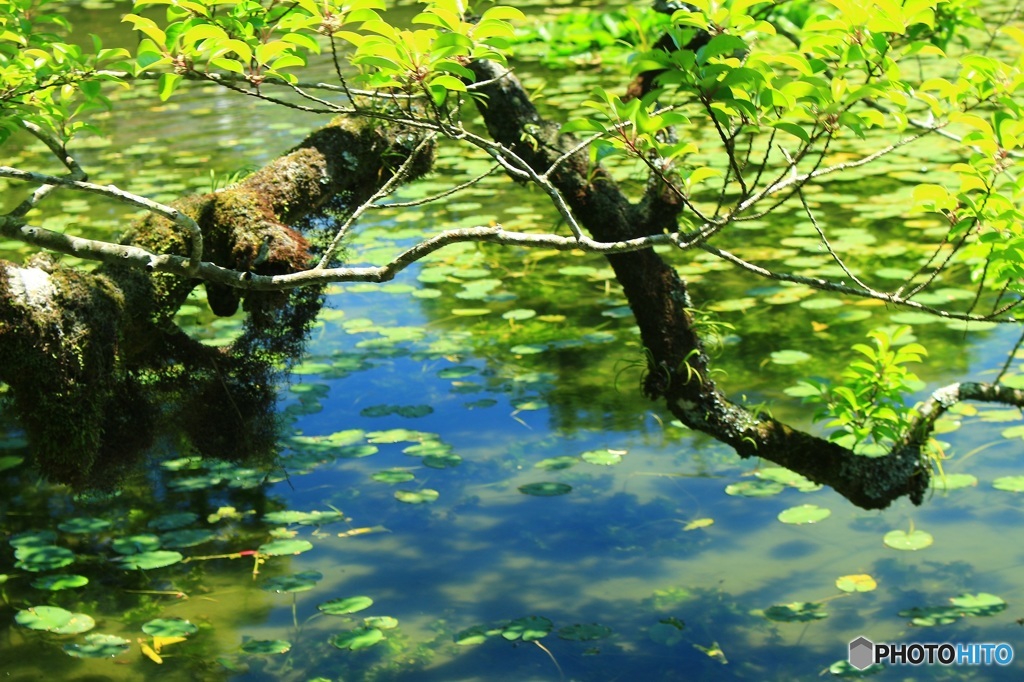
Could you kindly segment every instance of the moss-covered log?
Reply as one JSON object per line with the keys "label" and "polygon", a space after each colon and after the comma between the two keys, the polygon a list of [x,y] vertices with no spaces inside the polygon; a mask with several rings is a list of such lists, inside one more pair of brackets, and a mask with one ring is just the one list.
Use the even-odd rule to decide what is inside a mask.
{"label": "moss-covered log", "polygon": [[[141,382],[151,387],[155,377],[178,393],[179,402],[198,408],[185,418],[197,442],[228,456],[231,447],[251,452],[254,432],[272,436],[273,391],[268,378],[276,363],[296,355],[322,302],[319,290],[244,293],[226,286],[208,286],[208,301],[217,315],[232,315],[242,303],[249,314],[246,331],[232,349],[212,349],[191,341],[174,325],[174,316],[199,281],[108,262],[91,274],[62,266],[47,257],[38,257],[21,266],[0,261],[0,379],[10,385],[14,410],[23,424],[38,463],[54,477],[71,482],[88,482],[97,457],[128,459],[150,440],[150,425],[159,411]],[[421,140],[416,134],[374,123],[340,119],[308,136],[301,144],[236,186],[219,192],[184,198],[174,206],[194,219],[202,229],[205,261],[244,272],[272,275],[305,270],[316,253],[316,247],[298,226],[306,217],[329,209],[339,213],[369,199],[410,156]],[[189,255],[190,235],[165,218],[150,215],[130,228],[121,242],[159,254]],[[424,174],[432,164],[431,154],[421,151],[406,171],[408,179]]]}

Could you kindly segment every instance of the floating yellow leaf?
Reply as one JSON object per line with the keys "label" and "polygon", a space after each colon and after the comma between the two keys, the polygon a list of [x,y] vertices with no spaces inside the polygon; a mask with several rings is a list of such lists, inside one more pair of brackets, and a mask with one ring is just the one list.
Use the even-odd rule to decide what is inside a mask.
{"label": "floating yellow leaf", "polygon": [[373,527],[364,527],[352,529],[338,534],[338,537],[351,537],[366,534],[380,532],[387,532],[386,528],[382,526],[375,526]]}
{"label": "floating yellow leaf", "polygon": [[153,649],[158,655],[163,647],[186,641],[187,638],[182,636],[153,636]]}
{"label": "floating yellow leaf", "polygon": [[164,659],[152,648],[142,640],[138,640],[143,654],[152,661],[157,664],[162,664]]}
{"label": "floating yellow leaf", "polygon": [[688,523],[684,526],[684,530],[688,531],[706,527],[713,525],[714,520],[710,518],[701,518],[692,521]]}
{"label": "floating yellow leaf", "polygon": [[857,574],[839,577],[836,581],[836,587],[845,592],[865,592],[874,590],[878,586],[875,580],[872,576],[865,574]]}

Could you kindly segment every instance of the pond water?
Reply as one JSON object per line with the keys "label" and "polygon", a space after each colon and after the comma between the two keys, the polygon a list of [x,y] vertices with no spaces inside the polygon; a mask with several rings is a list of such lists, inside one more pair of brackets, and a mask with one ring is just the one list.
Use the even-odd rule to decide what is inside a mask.
{"label": "pond water", "polygon": [[[902,500],[883,512],[864,512],[837,495],[684,429],[638,392],[642,356],[633,319],[606,263],[594,256],[467,246],[445,250],[388,284],[335,286],[303,359],[280,390],[280,457],[270,468],[195,457],[168,435],[148,464],[112,494],[79,494],[45,482],[19,461],[27,454],[17,426],[8,421],[0,463],[0,669],[7,680],[550,680],[810,680],[846,657],[848,642],[862,635],[877,642],[1022,642],[1022,498],[992,483],[1021,473],[1020,410],[965,406],[943,422],[948,490],[939,488],[918,508]],[[752,279],[698,254],[671,256],[694,286],[695,298],[727,324],[717,362],[728,390],[802,428],[811,428],[808,410],[782,391],[806,376],[835,377],[869,328],[907,322],[933,353],[920,373],[931,389],[958,379],[994,377],[1016,340],[1015,330],[969,327]],[[259,165],[295,144],[316,122],[192,85],[165,106],[139,99],[122,100],[82,159],[95,176],[165,200],[209,188],[234,171]],[[860,245],[877,281],[900,279],[917,237],[936,227],[928,222],[897,223],[902,202],[940,159],[934,148],[909,154],[814,196],[822,212],[845,222],[835,238]],[[442,205],[379,212],[359,231],[350,259],[376,262],[429,229],[445,224],[555,225],[542,196],[493,176]],[[833,269],[804,219],[757,224],[722,245],[810,273]],[[115,209],[68,195],[39,220],[49,227],[116,233],[126,218]],[[887,668],[876,679],[1020,680],[1022,663],[1007,667]],[[438,173],[399,197],[427,196],[464,178],[488,168],[455,147],[441,149]],[[193,334],[221,343],[239,324],[239,319],[212,320],[199,293],[180,317]],[[24,610],[35,606],[40,619],[62,617],[39,606],[60,607],[76,614],[60,635],[24,627]],[[594,75],[585,71],[549,81],[566,101],[582,100]],[[882,541],[892,531],[930,533],[932,544],[916,551],[893,550]],[[807,503],[831,511],[816,523],[783,523],[779,513]],[[96,632],[129,640],[127,651],[107,641],[112,657],[83,658]],[[94,7],[80,19],[106,28],[124,8]],[[4,152],[13,166],[34,152],[13,146]],[[524,70],[528,83],[538,85],[545,75]],[[255,549],[273,556],[256,565]]]}

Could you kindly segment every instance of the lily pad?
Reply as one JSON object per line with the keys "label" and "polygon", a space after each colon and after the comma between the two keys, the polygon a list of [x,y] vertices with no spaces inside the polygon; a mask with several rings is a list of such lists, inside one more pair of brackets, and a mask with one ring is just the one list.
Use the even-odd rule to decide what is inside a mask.
{"label": "lily pad", "polygon": [[774,605],[764,610],[763,614],[767,619],[782,622],[805,622],[827,618],[828,614],[821,603],[809,602],[794,602],[789,604],[779,605]]}
{"label": "lily pad", "polygon": [[77,634],[85,632],[95,627],[95,622],[89,615],[78,613],[73,613],[62,608],[51,606],[35,606],[18,612],[15,617],[17,623],[30,629],[51,632],[59,634]]}
{"label": "lily pad", "polygon": [[817,523],[831,515],[831,510],[811,504],[806,504],[789,508],[779,513],[777,519],[783,523],[796,525]]}
{"label": "lily pad", "polygon": [[563,495],[568,493],[572,490],[572,486],[564,483],[552,482],[538,482],[519,486],[518,490],[524,494],[534,496],[542,496],[542,497]]}
{"label": "lily pad", "polygon": [[392,484],[407,482],[415,478],[414,474],[408,471],[399,469],[392,469],[373,473],[370,477],[375,481]]}
{"label": "lily pad", "polygon": [[875,590],[878,584],[872,576],[865,574],[856,574],[852,575],[842,576],[836,580],[836,587],[844,592],[850,593],[855,592],[865,592]]}
{"label": "lily pad", "polygon": [[993,487],[999,490],[1013,492],[1024,492],[1024,476],[1005,476],[997,478],[993,481]]}
{"label": "lily pad", "polygon": [[777,364],[786,365],[799,364],[811,360],[812,356],[804,351],[794,350],[783,350],[770,353],[771,361]]}
{"label": "lily pad", "polygon": [[445,368],[437,372],[438,378],[445,379],[459,379],[476,374],[479,371],[476,367],[468,365],[458,365]]}
{"label": "lily pad", "polygon": [[380,629],[373,627],[364,627],[337,635],[329,640],[331,645],[337,648],[355,651],[371,647],[384,639],[384,634]]}
{"label": "lily pad", "polygon": [[265,514],[263,518],[266,523],[285,525],[297,524],[308,526],[318,526],[346,519],[344,514],[336,511],[318,511],[306,512],[291,510],[283,510]]}
{"label": "lily pad", "polygon": [[594,450],[585,452],[581,454],[581,458],[585,461],[592,464],[604,466],[611,466],[617,464],[622,461],[624,451],[603,449],[601,450]]}
{"label": "lily pad", "polygon": [[58,529],[64,532],[74,534],[80,534],[97,533],[108,529],[112,525],[111,521],[105,519],[92,517],[78,517],[64,521],[58,525]]}
{"label": "lily pad", "polygon": [[515,620],[509,623],[502,631],[502,637],[508,640],[513,641],[520,639],[523,641],[532,641],[540,639],[548,635],[551,631],[553,624],[548,618],[537,616],[526,616]]}
{"label": "lily pad", "polygon": [[15,566],[20,569],[32,572],[42,572],[62,568],[74,562],[74,553],[68,549],[53,545],[43,546],[23,545],[16,548],[15,555],[16,561]]}
{"label": "lily pad", "polygon": [[144,633],[153,637],[186,637],[197,632],[199,630],[198,626],[185,619],[175,618],[158,618],[146,622],[141,628]]}
{"label": "lily pad", "polygon": [[130,641],[113,635],[95,634],[85,635],[85,644],[64,644],[63,649],[68,655],[79,658],[111,658],[130,650]]}
{"label": "lily pad", "polygon": [[113,540],[110,547],[116,552],[123,555],[128,555],[151,551],[158,549],[161,543],[160,538],[155,535],[149,534],[141,534]]}
{"label": "lily pad", "polygon": [[211,541],[217,537],[216,533],[208,529],[183,529],[168,532],[162,535],[160,541],[161,546],[170,549],[193,547]]}
{"label": "lily pad", "polygon": [[271,655],[287,653],[291,648],[291,643],[285,640],[249,640],[240,647],[242,651],[249,654],[262,655]]}
{"label": "lily pad", "polygon": [[442,455],[430,455],[423,458],[422,461],[425,466],[437,469],[441,469],[452,468],[459,465],[463,460],[459,455],[451,454],[446,454]]}
{"label": "lily pad", "polygon": [[405,454],[419,457],[433,455],[445,455],[451,452],[453,446],[436,440],[430,440],[405,447],[402,451]]}
{"label": "lily pad", "polygon": [[334,453],[337,458],[342,459],[355,459],[370,456],[379,452],[379,448],[371,444],[353,444],[338,448]]}
{"label": "lily pad", "polygon": [[454,640],[456,644],[462,646],[479,644],[484,642],[490,637],[496,636],[501,634],[503,630],[503,626],[486,626],[478,625],[466,629],[459,632],[454,635]]}
{"label": "lily pad", "polygon": [[74,588],[85,586],[89,582],[88,578],[84,576],[71,574],[54,574],[40,577],[30,583],[34,588],[55,591]]}
{"label": "lily pad", "polygon": [[164,550],[157,550],[138,553],[124,556],[120,560],[121,565],[125,568],[129,569],[148,570],[160,568],[172,565],[181,562],[184,558],[182,554],[176,551]]}
{"label": "lily pad", "polygon": [[57,534],[51,530],[29,530],[12,536],[7,542],[14,548],[29,547],[52,546],[57,538]]}
{"label": "lily pad", "polygon": [[398,626],[398,621],[396,618],[389,616],[374,616],[365,618],[363,622],[365,628],[377,628],[382,630],[393,629]]}
{"label": "lily pad", "polygon": [[353,597],[336,599],[319,604],[317,608],[323,613],[331,615],[344,615],[364,610],[374,604],[373,599],[367,596],[357,596]]}
{"label": "lily pad", "polygon": [[258,553],[268,556],[275,556],[296,555],[310,550],[314,547],[309,541],[298,539],[282,539],[269,542],[258,547]]}
{"label": "lily pad", "polygon": [[439,495],[438,491],[427,488],[417,490],[399,490],[394,492],[394,497],[401,502],[409,504],[421,504],[433,502],[438,499]]}
{"label": "lily pad", "polygon": [[513,309],[502,314],[502,318],[511,321],[519,321],[529,319],[536,316],[536,311],[529,309]]}
{"label": "lily pad", "polygon": [[560,628],[556,634],[559,638],[571,641],[591,641],[608,637],[613,633],[612,629],[608,626],[597,624],[576,624]]}
{"label": "lily pad", "polygon": [[726,486],[725,490],[726,494],[734,496],[757,497],[763,497],[772,496],[782,492],[784,488],[783,485],[774,481],[762,480],[748,480]]}
{"label": "lily pad", "polygon": [[298,592],[311,590],[323,578],[323,574],[318,571],[311,570],[289,575],[271,578],[265,581],[261,586],[262,590],[274,592]]}
{"label": "lily pad", "polygon": [[916,529],[908,533],[902,530],[893,530],[886,534],[883,539],[883,543],[887,546],[893,549],[908,551],[913,551],[925,548],[933,544],[934,539],[932,535],[922,530]]}
{"label": "lily pad", "polygon": [[955,474],[947,474],[944,476],[937,476],[933,477],[933,484],[936,490],[940,490],[949,491],[964,488],[977,486],[978,480],[974,475],[961,473]]}

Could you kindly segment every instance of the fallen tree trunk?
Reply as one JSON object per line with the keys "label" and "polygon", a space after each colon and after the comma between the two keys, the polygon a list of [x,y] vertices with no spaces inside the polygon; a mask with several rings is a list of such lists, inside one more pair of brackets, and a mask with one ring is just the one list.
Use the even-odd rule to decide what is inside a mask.
{"label": "fallen tree trunk", "polygon": [[[262,432],[270,442],[273,437],[273,389],[268,377],[277,363],[296,357],[322,302],[319,287],[287,292],[247,292],[225,284],[207,284],[207,300],[218,315],[232,315],[242,302],[249,315],[243,335],[230,349],[214,349],[192,341],[174,324],[174,315],[200,280],[126,264],[139,249],[154,256],[190,256],[191,238],[185,230],[164,217],[151,215],[135,224],[104,256],[105,264],[90,274],[62,266],[47,257],[36,257],[23,266],[0,262],[0,379],[10,386],[14,410],[24,427],[37,462],[52,478],[72,483],[97,482],[90,477],[99,457],[107,462],[96,475],[106,479],[118,461],[129,460],[149,443],[158,409],[148,390],[157,376],[193,410],[183,418],[197,446],[224,456],[261,449],[253,440]],[[233,188],[182,199],[173,206],[193,218],[202,230],[204,260],[238,272],[241,280],[250,273],[271,275],[300,271],[309,267],[317,249],[297,226],[305,217],[328,210],[340,213],[370,198],[413,153],[422,137],[405,129],[390,129],[379,122],[338,119]],[[74,253],[79,240],[22,225],[5,227],[7,233],[59,251]],[[433,162],[428,149],[406,167],[407,179],[424,174]]]}

